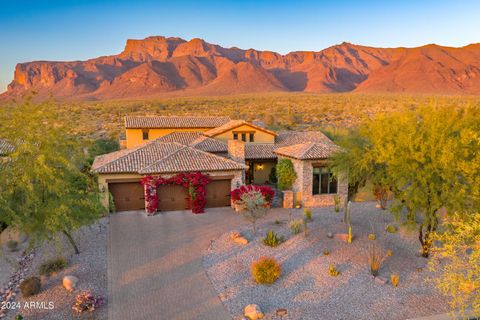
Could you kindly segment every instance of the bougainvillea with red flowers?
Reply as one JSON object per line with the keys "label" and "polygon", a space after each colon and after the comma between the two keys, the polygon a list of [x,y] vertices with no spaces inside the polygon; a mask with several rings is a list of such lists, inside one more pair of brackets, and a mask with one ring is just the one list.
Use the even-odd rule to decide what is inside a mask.
{"label": "bougainvillea with red flowers", "polygon": [[235,201],[240,201],[243,194],[253,190],[258,191],[264,196],[266,201],[267,201],[268,206],[269,204],[270,206],[274,196],[274,192],[272,188],[268,186],[246,185],[244,185],[236,189],[231,192],[231,197],[232,201],[237,202]]}
{"label": "bougainvillea with red flowers", "polygon": [[150,215],[158,211],[158,197],[157,190],[160,185],[181,185],[186,190],[187,194],[188,206],[195,214],[204,212],[204,208],[206,204],[206,186],[211,180],[208,176],[203,174],[200,172],[190,172],[186,173],[180,173],[169,178],[147,176],[143,178],[140,183],[145,187],[145,197],[147,204],[147,213]]}

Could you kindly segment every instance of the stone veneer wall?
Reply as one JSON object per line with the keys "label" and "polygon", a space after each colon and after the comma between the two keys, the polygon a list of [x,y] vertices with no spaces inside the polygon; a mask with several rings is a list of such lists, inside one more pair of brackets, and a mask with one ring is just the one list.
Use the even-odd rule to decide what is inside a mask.
{"label": "stone veneer wall", "polygon": [[329,206],[334,205],[334,199],[335,195],[339,195],[341,199],[341,204],[343,204],[348,194],[348,180],[344,177],[338,179],[338,183],[337,194],[326,194],[312,195],[313,164],[327,164],[328,162],[324,160],[306,160],[290,159],[292,162],[295,170],[297,174],[297,178],[292,188],[295,194],[295,201],[300,203],[305,207],[312,207]]}

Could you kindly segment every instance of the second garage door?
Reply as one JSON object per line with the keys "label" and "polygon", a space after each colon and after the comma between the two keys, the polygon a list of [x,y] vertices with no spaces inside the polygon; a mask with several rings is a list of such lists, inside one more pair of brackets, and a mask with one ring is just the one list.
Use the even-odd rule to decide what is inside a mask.
{"label": "second garage door", "polygon": [[108,187],[109,191],[112,195],[115,206],[116,211],[122,211],[141,210],[145,209],[144,187],[137,181],[135,182],[109,183]]}
{"label": "second garage door", "polygon": [[207,184],[206,189],[206,208],[221,207],[231,206],[230,200],[231,180],[229,179],[224,180],[214,180]]}
{"label": "second garage door", "polygon": [[182,186],[176,185],[163,185],[158,188],[158,211],[169,211],[184,210],[188,208],[187,194]]}

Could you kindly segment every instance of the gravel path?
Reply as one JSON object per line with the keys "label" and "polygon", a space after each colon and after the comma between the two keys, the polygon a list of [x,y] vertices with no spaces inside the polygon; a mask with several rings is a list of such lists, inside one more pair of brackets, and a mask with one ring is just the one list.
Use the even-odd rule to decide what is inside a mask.
{"label": "gravel path", "polygon": [[[68,268],[47,278],[42,276],[42,288],[40,293],[32,297],[22,298],[20,292],[18,295],[21,309],[15,311],[11,310],[8,315],[22,314],[25,319],[34,320],[77,319],[107,319],[107,307],[103,306],[93,312],[78,316],[72,314],[72,306],[78,293],[84,290],[90,290],[94,293],[107,297],[107,283],[106,279],[107,263],[106,229],[108,222],[107,218],[102,218],[97,224],[82,228],[75,233],[74,237],[80,249],[80,255],[75,254],[64,238],[60,243],[47,243],[37,248],[28,276],[38,276],[38,268],[46,260],[64,255],[69,264]],[[62,288],[62,280],[65,275],[73,275],[80,279],[75,291],[71,293]],[[25,302],[44,302],[45,308],[40,307],[25,309]],[[48,309],[48,302],[53,302],[53,309]]]}
{"label": "gravel path", "polygon": [[[352,225],[354,240],[352,244],[348,244],[339,239],[327,237],[327,233],[346,233],[346,226],[341,222],[343,213],[335,214],[332,208],[313,209],[314,222],[309,223],[309,233],[306,239],[303,233],[294,236],[290,232],[287,222],[290,217],[288,210],[274,209],[261,225],[254,239],[249,225],[245,224],[237,229],[251,241],[247,246],[234,245],[227,232],[214,241],[204,255],[203,263],[209,277],[221,299],[235,319],[240,319],[245,306],[252,303],[258,304],[266,315],[265,319],[281,319],[274,316],[275,310],[279,308],[287,308],[288,316],[282,319],[404,319],[440,313],[449,311],[446,298],[438,294],[430,283],[423,280],[427,277],[432,276],[426,267],[427,260],[417,256],[419,245],[416,233],[410,233],[402,229],[397,234],[384,233],[385,223],[392,221],[392,215],[387,212],[376,209],[374,203],[354,203],[352,207]],[[274,256],[282,265],[282,276],[272,286],[258,285],[252,280],[250,272],[251,262],[262,256]],[[374,280],[368,271],[366,249],[374,243],[383,251],[392,250],[393,256],[386,258],[379,275],[387,280],[392,272],[397,272],[400,276],[400,285],[395,289],[390,283],[381,284]],[[285,237],[287,241],[275,248],[266,247],[261,241],[266,231],[270,229]],[[328,276],[328,267],[333,262],[341,273],[338,277]],[[367,238],[372,229],[372,220],[378,240],[372,241]],[[294,218],[302,218],[303,210],[291,210]],[[331,253],[324,257],[323,250],[328,249]],[[282,220],[283,224],[275,224],[276,219]]]}

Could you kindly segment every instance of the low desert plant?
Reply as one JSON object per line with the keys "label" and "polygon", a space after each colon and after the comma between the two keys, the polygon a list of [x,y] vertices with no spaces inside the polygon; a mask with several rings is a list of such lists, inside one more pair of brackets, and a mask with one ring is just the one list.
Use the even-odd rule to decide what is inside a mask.
{"label": "low desert plant", "polygon": [[268,211],[267,202],[264,195],[260,191],[256,190],[252,190],[242,194],[240,199],[245,206],[245,210],[243,212],[244,217],[248,220],[252,222],[254,237],[256,234],[256,221],[262,218],[266,215]]}
{"label": "low desert plant", "polygon": [[289,224],[289,228],[290,228],[292,233],[295,234],[301,233],[300,232],[302,228],[303,222],[303,220],[302,219],[298,219],[296,220],[292,220]]}
{"label": "low desert plant", "polygon": [[280,236],[279,236],[273,231],[271,230],[266,233],[266,237],[263,239],[263,243],[266,245],[271,247],[275,247],[279,245],[283,242],[284,242],[284,238]]}
{"label": "low desert plant", "polygon": [[348,243],[352,243],[353,239],[352,228],[350,224],[348,227],[348,236],[347,241]]}
{"label": "low desert plant", "polygon": [[380,268],[381,268],[382,264],[384,261],[384,257],[380,251],[381,250],[377,249],[375,245],[371,245],[368,251],[368,264],[370,273],[375,277],[378,276]]}
{"label": "low desert plant", "polygon": [[340,203],[341,199],[340,196],[336,195],[333,197],[334,203],[334,208],[336,213],[339,213],[340,209]]}
{"label": "low desert plant", "polygon": [[277,225],[283,224],[282,223],[282,221],[281,221],[277,219],[277,221],[276,219],[274,223]]}
{"label": "low desert plant", "polygon": [[271,284],[275,282],[279,278],[281,274],[281,266],[274,258],[270,257],[262,257],[258,260],[253,262],[251,269],[252,276],[257,283],[264,284]]}
{"label": "low desert plant", "polygon": [[390,278],[391,282],[394,287],[397,287],[399,282],[400,278],[398,274],[399,273],[392,273],[390,276]]}
{"label": "low desert plant", "polygon": [[330,264],[328,272],[330,276],[331,276],[335,277],[339,275],[341,273],[335,268],[337,267],[333,264]]}
{"label": "low desert plant", "polygon": [[376,240],[376,234],[372,233],[368,234],[368,239],[374,241],[372,240]]}
{"label": "low desert plant", "polygon": [[16,251],[18,248],[18,242],[14,240],[8,240],[6,243],[6,247],[7,247],[9,251]]}
{"label": "low desert plant", "polygon": [[36,277],[32,277],[25,279],[20,285],[20,290],[24,298],[25,297],[29,297],[35,295],[39,293],[41,288],[41,283],[40,278]]}
{"label": "low desert plant", "polygon": [[390,249],[389,248],[386,252],[386,256],[389,257],[393,256],[393,251]]}
{"label": "low desert plant", "polygon": [[312,221],[313,219],[312,214],[312,210],[309,208],[304,208],[304,219],[308,221]]}
{"label": "low desert plant", "polygon": [[105,299],[101,296],[97,296],[93,295],[90,291],[86,291],[81,293],[76,296],[76,300],[72,308],[74,312],[78,313],[91,312],[92,312],[99,307],[105,303]]}
{"label": "low desert plant", "polygon": [[397,228],[393,225],[392,224],[388,224],[385,229],[387,232],[391,233],[395,233],[397,232]]}
{"label": "low desert plant", "polygon": [[59,257],[59,258],[52,259],[45,262],[40,265],[39,270],[39,274],[42,275],[49,275],[56,272],[60,271],[66,268],[68,264],[66,260],[63,258]]}
{"label": "low desert plant", "polygon": [[324,249],[323,251],[323,255],[327,256],[328,254],[329,256],[330,252],[328,249]]}

